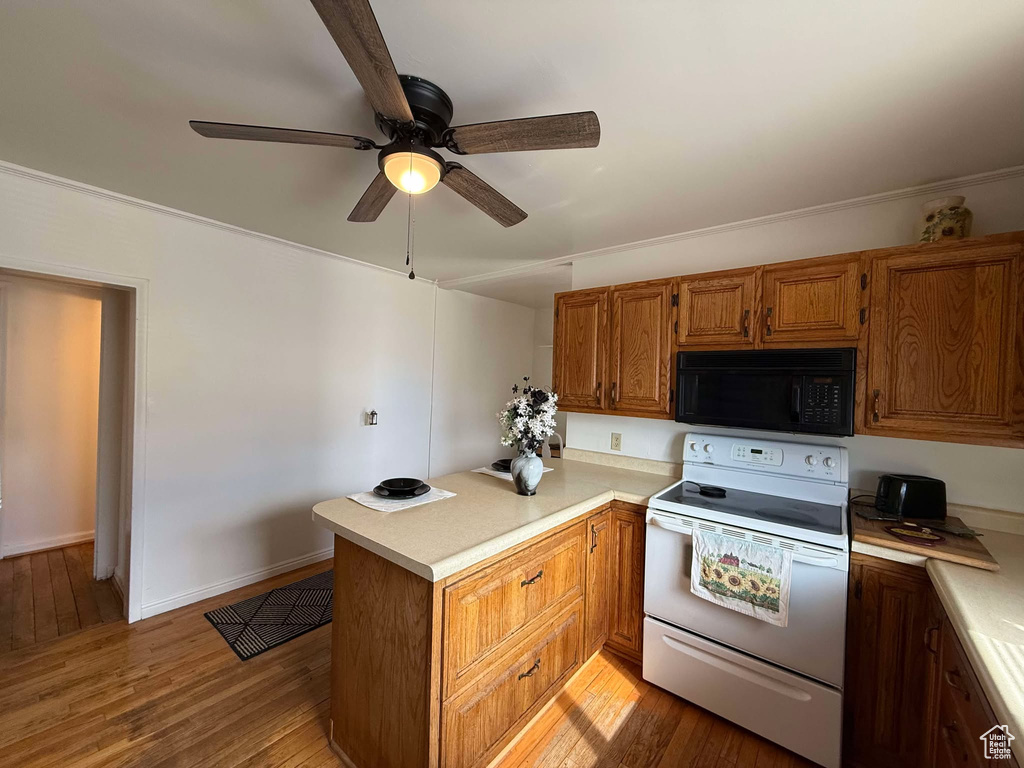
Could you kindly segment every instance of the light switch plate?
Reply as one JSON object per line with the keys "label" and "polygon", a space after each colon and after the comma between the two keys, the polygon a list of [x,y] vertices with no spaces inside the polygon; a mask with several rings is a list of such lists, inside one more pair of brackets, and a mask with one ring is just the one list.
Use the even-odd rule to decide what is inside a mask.
{"label": "light switch plate", "polygon": [[622,448],[621,443],[622,438],[621,433],[611,433],[611,450],[617,451],[621,451]]}

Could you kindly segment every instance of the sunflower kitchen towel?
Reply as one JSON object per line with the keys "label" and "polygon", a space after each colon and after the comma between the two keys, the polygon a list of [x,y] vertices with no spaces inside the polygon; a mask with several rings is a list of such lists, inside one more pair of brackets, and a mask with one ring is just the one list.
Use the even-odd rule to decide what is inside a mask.
{"label": "sunflower kitchen towel", "polygon": [[691,570],[691,592],[697,596],[730,609],[781,627],[787,627],[792,564],[792,553],[779,548],[758,544],[735,537],[693,530],[693,554]]}

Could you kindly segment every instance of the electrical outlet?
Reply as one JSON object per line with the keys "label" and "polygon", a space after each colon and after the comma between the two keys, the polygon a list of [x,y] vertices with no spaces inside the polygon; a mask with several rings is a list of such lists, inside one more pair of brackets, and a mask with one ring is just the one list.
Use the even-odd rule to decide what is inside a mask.
{"label": "electrical outlet", "polygon": [[622,447],[621,445],[622,437],[620,433],[611,433],[611,450],[617,451],[621,451]]}

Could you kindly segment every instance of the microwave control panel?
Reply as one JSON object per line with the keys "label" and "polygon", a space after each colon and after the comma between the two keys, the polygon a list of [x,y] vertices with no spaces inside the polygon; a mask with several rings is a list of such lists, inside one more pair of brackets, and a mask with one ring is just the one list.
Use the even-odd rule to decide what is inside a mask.
{"label": "microwave control panel", "polygon": [[782,466],[784,453],[782,448],[776,447],[759,446],[735,443],[732,447],[732,457],[734,461],[758,464],[764,464],[778,466]]}
{"label": "microwave control panel", "polygon": [[806,394],[804,398],[801,422],[808,424],[821,424],[836,425],[841,423],[843,418],[842,405],[842,386],[837,377],[805,377]]}

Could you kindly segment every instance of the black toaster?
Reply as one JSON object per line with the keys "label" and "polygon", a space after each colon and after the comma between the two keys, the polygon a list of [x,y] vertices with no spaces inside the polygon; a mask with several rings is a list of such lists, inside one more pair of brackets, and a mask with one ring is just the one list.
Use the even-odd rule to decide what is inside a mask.
{"label": "black toaster", "polygon": [[929,477],[906,474],[886,474],[879,477],[875,503],[876,509],[886,516],[901,519],[915,519],[944,520],[946,516],[946,493],[944,481]]}

